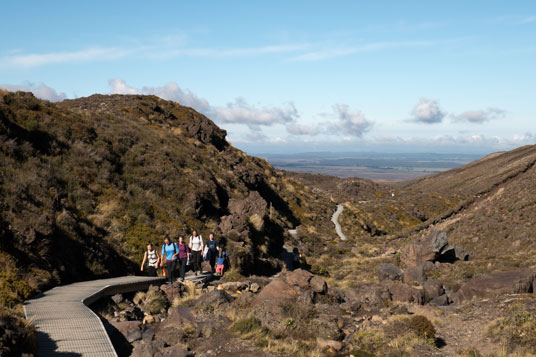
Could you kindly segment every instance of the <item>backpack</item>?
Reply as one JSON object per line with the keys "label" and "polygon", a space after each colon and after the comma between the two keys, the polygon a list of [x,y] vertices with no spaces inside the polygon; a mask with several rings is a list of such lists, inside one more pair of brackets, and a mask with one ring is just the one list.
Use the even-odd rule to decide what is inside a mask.
{"label": "backpack", "polygon": [[[178,253],[178,248],[176,243],[172,243],[173,247],[174,254]],[[162,247],[162,250],[165,251],[165,249],[164,248],[166,244],[164,243]]]}

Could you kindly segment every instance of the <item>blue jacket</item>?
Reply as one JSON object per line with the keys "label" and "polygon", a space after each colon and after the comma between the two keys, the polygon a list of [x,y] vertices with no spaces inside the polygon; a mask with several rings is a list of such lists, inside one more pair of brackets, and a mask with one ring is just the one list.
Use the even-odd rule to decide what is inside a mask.
{"label": "blue jacket", "polygon": [[226,251],[225,251],[220,254],[218,254],[217,259],[216,265],[224,265],[227,257],[228,256]]}

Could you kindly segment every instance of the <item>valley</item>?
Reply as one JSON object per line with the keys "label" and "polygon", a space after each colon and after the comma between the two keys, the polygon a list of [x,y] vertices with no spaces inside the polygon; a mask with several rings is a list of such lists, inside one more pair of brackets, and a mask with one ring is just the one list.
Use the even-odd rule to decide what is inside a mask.
{"label": "valley", "polygon": [[[35,332],[22,313],[22,302],[53,287],[81,281],[137,274],[147,242],[160,246],[164,237],[189,236],[194,229],[206,236],[212,231],[229,253],[230,267],[223,277],[202,284],[176,282],[169,285],[156,285],[143,292],[105,298],[93,309],[126,336],[128,354],[139,356],[166,354],[204,356],[240,354],[322,356],[527,356],[535,354],[536,225],[536,145],[526,146],[480,158],[466,156],[408,157],[402,165],[399,158],[330,158],[256,158],[236,149],[226,139],[226,132],[196,110],[150,95],[98,95],[55,103],[36,99],[31,93],[0,91],[0,266],[1,325],[0,352],[13,355],[36,352]],[[299,270],[289,266],[288,259],[294,247],[299,253]],[[349,177],[360,167],[376,171],[364,178]],[[392,170],[396,185],[376,180]],[[241,348],[234,349],[218,336],[225,336]],[[219,345],[208,346],[205,339],[214,338]],[[330,175],[298,172],[311,169]]]}

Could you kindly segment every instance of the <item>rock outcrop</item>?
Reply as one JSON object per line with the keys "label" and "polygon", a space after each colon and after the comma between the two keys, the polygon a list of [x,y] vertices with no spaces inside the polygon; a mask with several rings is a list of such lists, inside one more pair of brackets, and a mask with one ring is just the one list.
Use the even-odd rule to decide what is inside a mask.
{"label": "rock outcrop", "polygon": [[396,280],[400,281],[403,273],[401,269],[395,265],[390,263],[385,263],[380,265],[377,269],[378,277],[379,281],[387,281],[385,280],[396,281]]}
{"label": "rock outcrop", "polygon": [[452,297],[453,302],[457,303],[474,298],[489,298],[498,295],[508,293],[512,294],[527,293],[534,293],[536,275],[536,271],[528,270],[519,270],[515,271],[501,272],[487,274],[477,278],[470,280],[460,287],[460,288]]}
{"label": "rock outcrop", "polygon": [[416,266],[421,265],[428,261],[433,262],[453,262],[458,259],[461,260],[468,260],[468,252],[464,247],[460,246],[452,247],[454,246],[449,245],[446,232],[442,231],[434,230],[427,235],[412,242],[401,249],[401,261],[408,266]]}

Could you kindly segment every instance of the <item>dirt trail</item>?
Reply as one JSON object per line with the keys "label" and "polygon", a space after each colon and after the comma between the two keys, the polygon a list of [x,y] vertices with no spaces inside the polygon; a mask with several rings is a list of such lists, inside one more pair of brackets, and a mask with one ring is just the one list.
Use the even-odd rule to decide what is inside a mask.
{"label": "dirt trail", "polygon": [[347,240],[347,238],[342,231],[341,225],[339,224],[338,219],[340,215],[343,211],[344,209],[344,205],[342,204],[337,204],[337,209],[334,213],[331,219],[331,220],[335,225],[335,229],[337,234],[340,238],[342,241]]}

